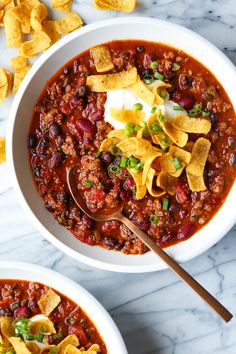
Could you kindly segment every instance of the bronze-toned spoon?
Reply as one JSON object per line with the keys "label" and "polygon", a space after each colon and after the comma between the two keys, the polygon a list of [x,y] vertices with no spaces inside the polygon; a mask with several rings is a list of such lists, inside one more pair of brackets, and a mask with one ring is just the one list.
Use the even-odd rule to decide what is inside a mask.
{"label": "bronze-toned spoon", "polygon": [[78,189],[75,179],[75,168],[67,168],[66,173],[68,187],[73,198],[75,202],[82,211],[93,220],[105,222],[105,221],[118,220],[125,224],[147,247],[158,255],[168,266],[172,271],[176,273],[181,280],[182,280],[194,290],[223,320],[227,322],[230,321],[233,316],[225,307],[204,288],[189,274],[161,248],[144,232],[140,229],[126,217],[122,213],[122,204],[118,206],[115,210],[109,210],[109,214],[104,213],[93,213],[88,209],[84,200],[81,196]]}

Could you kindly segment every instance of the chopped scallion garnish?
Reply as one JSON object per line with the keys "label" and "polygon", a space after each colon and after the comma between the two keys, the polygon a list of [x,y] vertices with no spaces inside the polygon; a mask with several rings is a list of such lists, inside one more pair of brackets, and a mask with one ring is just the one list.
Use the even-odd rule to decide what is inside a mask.
{"label": "chopped scallion garnish", "polygon": [[168,211],[169,207],[169,199],[168,198],[164,198],[162,202],[162,210],[164,211]]}
{"label": "chopped scallion garnish", "polygon": [[89,188],[91,188],[93,185],[94,184],[93,181],[89,180],[85,180],[87,181],[84,181],[84,185]]}
{"label": "chopped scallion garnish", "polygon": [[127,166],[130,168],[133,168],[141,161],[137,159],[136,158],[132,156],[128,158]]}
{"label": "chopped scallion garnish", "polygon": [[121,172],[121,168],[119,166],[112,164],[110,165],[109,165],[108,169],[108,173],[110,177],[113,177],[117,175]]}
{"label": "chopped scallion garnish", "polygon": [[153,106],[151,110],[151,114],[153,114],[157,111],[157,107],[155,106]]}
{"label": "chopped scallion garnish", "polygon": [[184,108],[182,106],[178,105],[174,105],[173,108],[173,110],[180,111],[184,111]]}
{"label": "chopped scallion garnish", "polygon": [[44,339],[44,334],[43,333],[39,333],[35,335],[36,342],[37,341],[40,343],[42,343]]}
{"label": "chopped scallion garnish", "polygon": [[138,133],[137,132],[141,129],[141,126],[137,125],[134,127],[134,132]]}
{"label": "chopped scallion garnish", "polygon": [[57,348],[56,346],[51,346],[50,349],[50,354],[57,354],[58,353]]}
{"label": "chopped scallion garnish", "polygon": [[164,115],[160,113],[158,116],[158,118],[161,123],[165,123],[166,119],[166,117]]}
{"label": "chopped scallion garnish", "polygon": [[163,130],[162,129],[157,121],[153,121],[151,124],[151,128],[154,133],[159,133]]}
{"label": "chopped scallion garnish", "polygon": [[168,96],[167,90],[163,88],[162,87],[159,91],[159,94],[161,98],[166,99]]}
{"label": "chopped scallion garnish", "polygon": [[140,125],[141,127],[146,128],[147,127],[147,123],[145,122],[141,122]]}
{"label": "chopped scallion garnish", "polygon": [[116,155],[120,154],[121,151],[120,150],[115,144],[113,144],[109,147],[109,151],[114,155]]}
{"label": "chopped scallion garnish", "polygon": [[192,109],[188,111],[189,118],[190,117],[195,117],[201,113],[202,109],[202,103],[195,103]]}
{"label": "chopped scallion garnish", "polygon": [[175,62],[174,64],[173,62],[172,70],[174,71],[178,71],[180,69],[180,65]]}
{"label": "chopped scallion garnish", "polygon": [[202,113],[202,115],[206,117],[210,116],[210,112],[206,110],[203,110]]}
{"label": "chopped scallion garnish", "polygon": [[157,224],[159,221],[159,217],[157,215],[153,214],[149,216],[151,217],[149,219],[152,224]]}
{"label": "chopped scallion garnish", "polygon": [[127,136],[129,136],[133,134],[134,132],[134,128],[135,128],[134,124],[130,123],[127,123],[124,128],[124,134]]}
{"label": "chopped scallion garnish", "polygon": [[154,70],[158,67],[158,62],[157,61],[153,61],[152,63],[151,61],[150,67],[153,71]]}
{"label": "chopped scallion garnish", "polygon": [[173,163],[175,167],[176,170],[180,170],[182,168],[182,164],[180,159],[178,157],[174,157],[173,159]]}
{"label": "chopped scallion garnish", "polygon": [[132,108],[134,111],[138,111],[143,109],[143,105],[140,103],[135,103]]}
{"label": "chopped scallion garnish", "polygon": [[163,81],[164,77],[165,76],[157,71],[155,71],[154,74],[154,78],[159,79],[157,80]]}
{"label": "chopped scallion garnish", "polygon": [[125,168],[127,164],[127,157],[123,156],[122,155],[120,163],[120,167]]}
{"label": "chopped scallion garnish", "polygon": [[96,158],[99,158],[101,154],[101,151],[97,151],[96,156],[95,154]]}

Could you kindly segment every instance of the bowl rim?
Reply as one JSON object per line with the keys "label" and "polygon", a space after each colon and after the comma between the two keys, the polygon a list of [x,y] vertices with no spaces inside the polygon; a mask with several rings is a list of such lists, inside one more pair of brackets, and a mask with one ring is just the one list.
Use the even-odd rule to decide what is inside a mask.
{"label": "bowl rim", "polygon": [[[107,326],[109,326],[109,336],[112,332],[113,337],[115,337],[118,348],[120,354],[128,354],[126,346],[123,338],[116,324],[108,312],[98,300],[87,290],[75,281],[60,273],[46,267],[39,265],[23,262],[0,261],[0,279],[16,279],[29,281],[29,272],[34,277],[36,282],[50,286],[61,293],[65,296],[71,299],[70,293],[70,289],[76,290],[76,296],[80,296],[83,302],[85,297],[87,302],[95,307],[97,312],[102,316],[102,321]],[[17,273],[22,272],[21,278],[14,278],[14,273],[12,276],[13,278],[9,277],[5,277],[3,272],[4,270],[8,272],[13,272],[17,271]],[[63,292],[56,288],[56,283],[65,284],[64,290],[67,290]],[[42,275],[44,276],[46,274],[48,279],[44,282],[40,280],[37,280],[37,276]],[[94,323],[93,318],[87,314],[87,309],[81,306],[85,313],[90,319]],[[102,333],[99,327],[96,323],[96,327],[99,333]],[[55,284],[55,285],[51,285],[47,284],[48,280]],[[101,336],[105,343],[107,345],[104,339],[101,334]],[[108,353],[111,353],[109,349],[108,347]],[[74,299],[73,301],[77,303]],[[80,303],[77,304],[80,306]]]}
{"label": "bowl rim", "polygon": [[[106,28],[113,25],[125,24],[154,24],[168,27],[184,32],[188,35],[200,41],[216,53],[236,75],[236,68],[229,58],[224,55],[217,47],[201,36],[191,30],[179,25],[167,21],[146,17],[132,16],[118,18],[95,22],[77,30],[69,34],[61,39],[45,52],[37,60],[27,74],[20,87],[15,97],[10,111],[7,129],[7,160],[13,187],[22,208],[33,224],[44,237],[51,243],[62,251],[70,256],[91,266],[111,271],[130,273],[141,273],[166,269],[168,267],[162,262],[155,265],[151,264],[147,265],[122,265],[112,264],[108,262],[95,259],[83,254],[79,253],[69,246],[59,240],[52,234],[48,230],[38,219],[28,204],[18,183],[17,174],[14,166],[14,162],[12,150],[13,132],[16,115],[21,99],[31,79],[38,70],[48,59],[55,52],[74,39],[94,30],[101,28]],[[187,261],[201,254],[211,247],[227,234],[236,221],[236,214],[229,220],[225,221],[221,231],[216,237],[202,244],[197,249],[193,249],[186,254],[182,254],[178,259],[179,262]],[[128,254],[126,257],[133,256]]]}

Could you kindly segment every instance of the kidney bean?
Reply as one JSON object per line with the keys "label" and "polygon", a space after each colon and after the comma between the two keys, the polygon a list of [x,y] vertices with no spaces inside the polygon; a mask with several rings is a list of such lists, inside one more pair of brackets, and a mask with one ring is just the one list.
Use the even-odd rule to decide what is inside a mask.
{"label": "kidney bean", "polygon": [[65,156],[63,152],[59,151],[55,151],[51,157],[49,161],[49,167],[51,167],[53,169],[59,167],[62,163],[64,159]]}
{"label": "kidney bean", "polygon": [[37,308],[38,310],[38,307],[37,302],[33,300],[29,300],[28,302],[28,306],[30,310],[35,311]]}
{"label": "kidney bean", "polygon": [[76,89],[76,93],[78,97],[83,98],[88,94],[88,87],[85,85],[81,85]]}
{"label": "kidney bean", "polygon": [[83,132],[77,127],[75,123],[69,122],[67,124],[68,129],[70,130],[71,134],[75,136],[78,141],[84,140],[83,139]]}
{"label": "kidney bean", "polygon": [[16,310],[15,309],[14,316],[17,319],[21,317],[24,317],[29,318],[31,316],[31,312],[29,308],[26,306],[22,306]]}
{"label": "kidney bean", "polygon": [[101,156],[100,158],[103,163],[108,166],[112,161],[112,157],[111,153],[107,152],[102,152]]}
{"label": "kidney bean", "polygon": [[104,113],[100,110],[99,110],[97,111],[96,111],[90,114],[89,119],[93,122],[101,121],[103,118]]}
{"label": "kidney bean", "polygon": [[236,153],[232,153],[230,156],[229,160],[229,164],[232,166],[236,166]]}
{"label": "kidney bean", "polygon": [[50,137],[54,138],[60,135],[61,131],[61,129],[59,125],[55,123],[52,123],[49,127],[49,133]]}
{"label": "kidney bean", "polygon": [[36,151],[37,155],[43,158],[46,158],[50,156],[51,155],[51,151],[48,149],[49,145],[48,139],[44,138],[41,138],[36,148]]}
{"label": "kidney bean", "polygon": [[94,129],[90,121],[85,119],[78,119],[77,121],[76,119],[76,124],[78,128],[85,132],[91,133],[91,135],[94,131]]}
{"label": "kidney bean", "polygon": [[192,109],[195,103],[195,101],[193,97],[183,97],[182,100],[181,98],[179,102],[178,102],[180,106],[182,106],[185,110],[189,110]]}
{"label": "kidney bean", "polygon": [[186,90],[188,88],[192,87],[192,83],[193,81],[192,77],[190,77],[184,74],[180,74],[179,77],[179,85],[182,90]]}
{"label": "kidney bean", "polygon": [[91,102],[92,103],[87,104],[85,108],[82,113],[82,116],[85,118],[87,118],[91,113],[95,111],[95,103]]}
{"label": "kidney bean", "polygon": [[133,188],[134,184],[134,182],[133,178],[129,177],[125,180],[125,181],[123,185],[124,189],[128,190]]}
{"label": "kidney bean", "polygon": [[181,229],[180,227],[179,233],[178,231],[177,238],[180,240],[186,239],[188,238],[193,234],[196,229],[196,226],[193,224],[185,224]]}
{"label": "kidney bean", "polygon": [[183,187],[179,184],[177,184],[176,189],[176,199],[179,204],[183,204],[188,200],[188,196],[186,192],[184,191]]}
{"label": "kidney bean", "polygon": [[86,146],[92,148],[93,146],[93,142],[91,137],[87,135],[86,131],[83,136],[83,141]]}
{"label": "kidney bean", "polygon": [[180,208],[180,206],[176,203],[172,203],[170,207],[169,206],[169,211],[174,213],[175,212],[179,212]]}
{"label": "kidney bean", "polygon": [[79,100],[80,99],[76,96],[73,96],[70,101],[69,104],[70,104],[70,108],[73,109],[77,107]]}
{"label": "kidney bean", "polygon": [[33,149],[36,147],[37,143],[37,138],[35,134],[30,135],[27,139],[27,144],[28,148]]}
{"label": "kidney bean", "polygon": [[115,250],[120,250],[124,247],[124,243],[120,243],[118,242],[114,247]]}
{"label": "kidney bean", "polygon": [[151,68],[150,67],[150,65],[153,60],[154,62],[154,56],[151,54],[145,54],[143,60],[143,65],[145,69]]}
{"label": "kidney bean", "polygon": [[120,197],[122,201],[125,201],[129,199],[129,194],[125,191],[121,191],[120,193]]}

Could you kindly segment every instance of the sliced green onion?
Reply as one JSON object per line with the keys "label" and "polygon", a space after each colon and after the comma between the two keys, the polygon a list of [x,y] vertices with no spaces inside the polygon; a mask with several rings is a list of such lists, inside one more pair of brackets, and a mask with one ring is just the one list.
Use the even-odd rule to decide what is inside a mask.
{"label": "sliced green onion", "polygon": [[124,128],[124,134],[127,136],[129,136],[133,134],[134,132],[134,126],[135,128],[134,124],[130,123],[127,123]]}
{"label": "sliced green onion", "polygon": [[113,144],[109,147],[109,151],[114,155],[119,155],[121,151],[115,144]]}
{"label": "sliced green onion", "polygon": [[51,346],[50,349],[50,354],[57,354],[58,353],[57,348],[56,346]]}
{"label": "sliced green onion", "polygon": [[163,88],[162,87],[159,91],[159,94],[161,98],[166,99],[168,96],[167,90]]}
{"label": "sliced green onion", "polygon": [[136,173],[137,172],[143,169],[144,167],[144,163],[140,162],[137,164],[132,168],[131,167],[132,172]]}
{"label": "sliced green onion", "polygon": [[195,117],[199,114],[201,113],[202,109],[202,104],[200,103],[195,103],[195,104],[192,109],[188,111],[189,118],[190,117]]}
{"label": "sliced green onion", "polygon": [[159,221],[159,217],[157,215],[153,214],[149,216],[151,217],[149,219],[152,224],[157,224]]}
{"label": "sliced green onion", "polygon": [[134,127],[134,132],[138,133],[137,132],[141,129],[141,126],[137,125]]}
{"label": "sliced green onion", "polygon": [[164,135],[162,138],[161,143],[164,148],[166,148],[170,145],[170,141],[169,137],[168,137]]}
{"label": "sliced green onion", "polygon": [[143,137],[147,138],[148,137],[150,136],[150,133],[148,128],[146,127],[143,132]]}
{"label": "sliced green onion", "polygon": [[44,334],[43,333],[39,333],[35,335],[36,342],[37,341],[40,343],[42,343],[44,339]]}
{"label": "sliced green onion", "polygon": [[163,130],[162,129],[157,121],[153,121],[151,124],[152,131],[155,133],[159,133]]}
{"label": "sliced green onion", "polygon": [[153,114],[157,111],[157,107],[155,106],[153,106],[151,110],[151,114]]}
{"label": "sliced green onion", "polygon": [[141,122],[140,125],[142,128],[146,128],[147,127],[147,123],[145,122]]}
{"label": "sliced green onion", "polygon": [[26,333],[26,339],[30,341],[35,339],[35,335],[30,334],[29,332],[27,335]]}
{"label": "sliced green onion", "polygon": [[162,114],[160,113],[158,116],[158,118],[161,123],[165,123],[166,121],[166,117]]}
{"label": "sliced green onion", "polygon": [[60,333],[54,334],[53,338],[55,339],[58,339],[62,337],[63,335],[63,334],[59,332]]}
{"label": "sliced green onion", "polygon": [[131,168],[133,168],[141,161],[137,159],[136,158],[132,156],[128,158],[127,166]]}
{"label": "sliced green onion", "polygon": [[210,112],[206,110],[203,110],[202,113],[202,115],[206,117],[210,116]]}
{"label": "sliced green onion", "polygon": [[101,154],[101,151],[97,151],[96,155],[94,156],[97,158],[99,158]]}
{"label": "sliced green onion", "polygon": [[153,71],[154,70],[158,67],[158,62],[157,61],[153,61],[152,63],[151,61],[150,67]]}
{"label": "sliced green onion", "polygon": [[150,70],[148,69],[144,71],[142,75],[143,82],[144,81],[146,84],[150,84],[154,82],[154,76],[151,72],[150,74]]}
{"label": "sliced green onion", "polygon": [[175,167],[176,170],[180,170],[182,168],[182,164],[180,159],[178,157],[174,157],[173,159],[173,163]]}
{"label": "sliced green onion", "polygon": [[154,73],[154,77],[159,80],[162,81],[163,81],[164,77],[165,76],[157,71],[155,72]]}
{"label": "sliced green onion", "polygon": [[89,188],[91,188],[93,185],[94,184],[93,181],[89,180],[85,181],[84,180],[84,185]]}
{"label": "sliced green onion", "polygon": [[121,172],[121,168],[119,166],[112,164],[110,165],[109,165],[108,169],[108,173],[111,178],[117,175]]}
{"label": "sliced green onion", "polygon": [[184,108],[182,106],[178,105],[174,105],[173,108],[173,110],[180,111],[184,111]]}
{"label": "sliced green onion", "polygon": [[162,202],[162,210],[164,211],[168,211],[169,207],[169,199],[168,198],[164,198]]}
{"label": "sliced green onion", "polygon": [[174,64],[173,62],[172,70],[174,71],[178,71],[180,69],[180,65],[175,62]]}
{"label": "sliced green onion", "polygon": [[120,167],[125,168],[127,164],[127,157],[123,156],[122,155],[120,163]]}
{"label": "sliced green onion", "polygon": [[143,109],[143,105],[140,103],[135,103],[132,108],[132,110],[137,111],[138,111]]}

